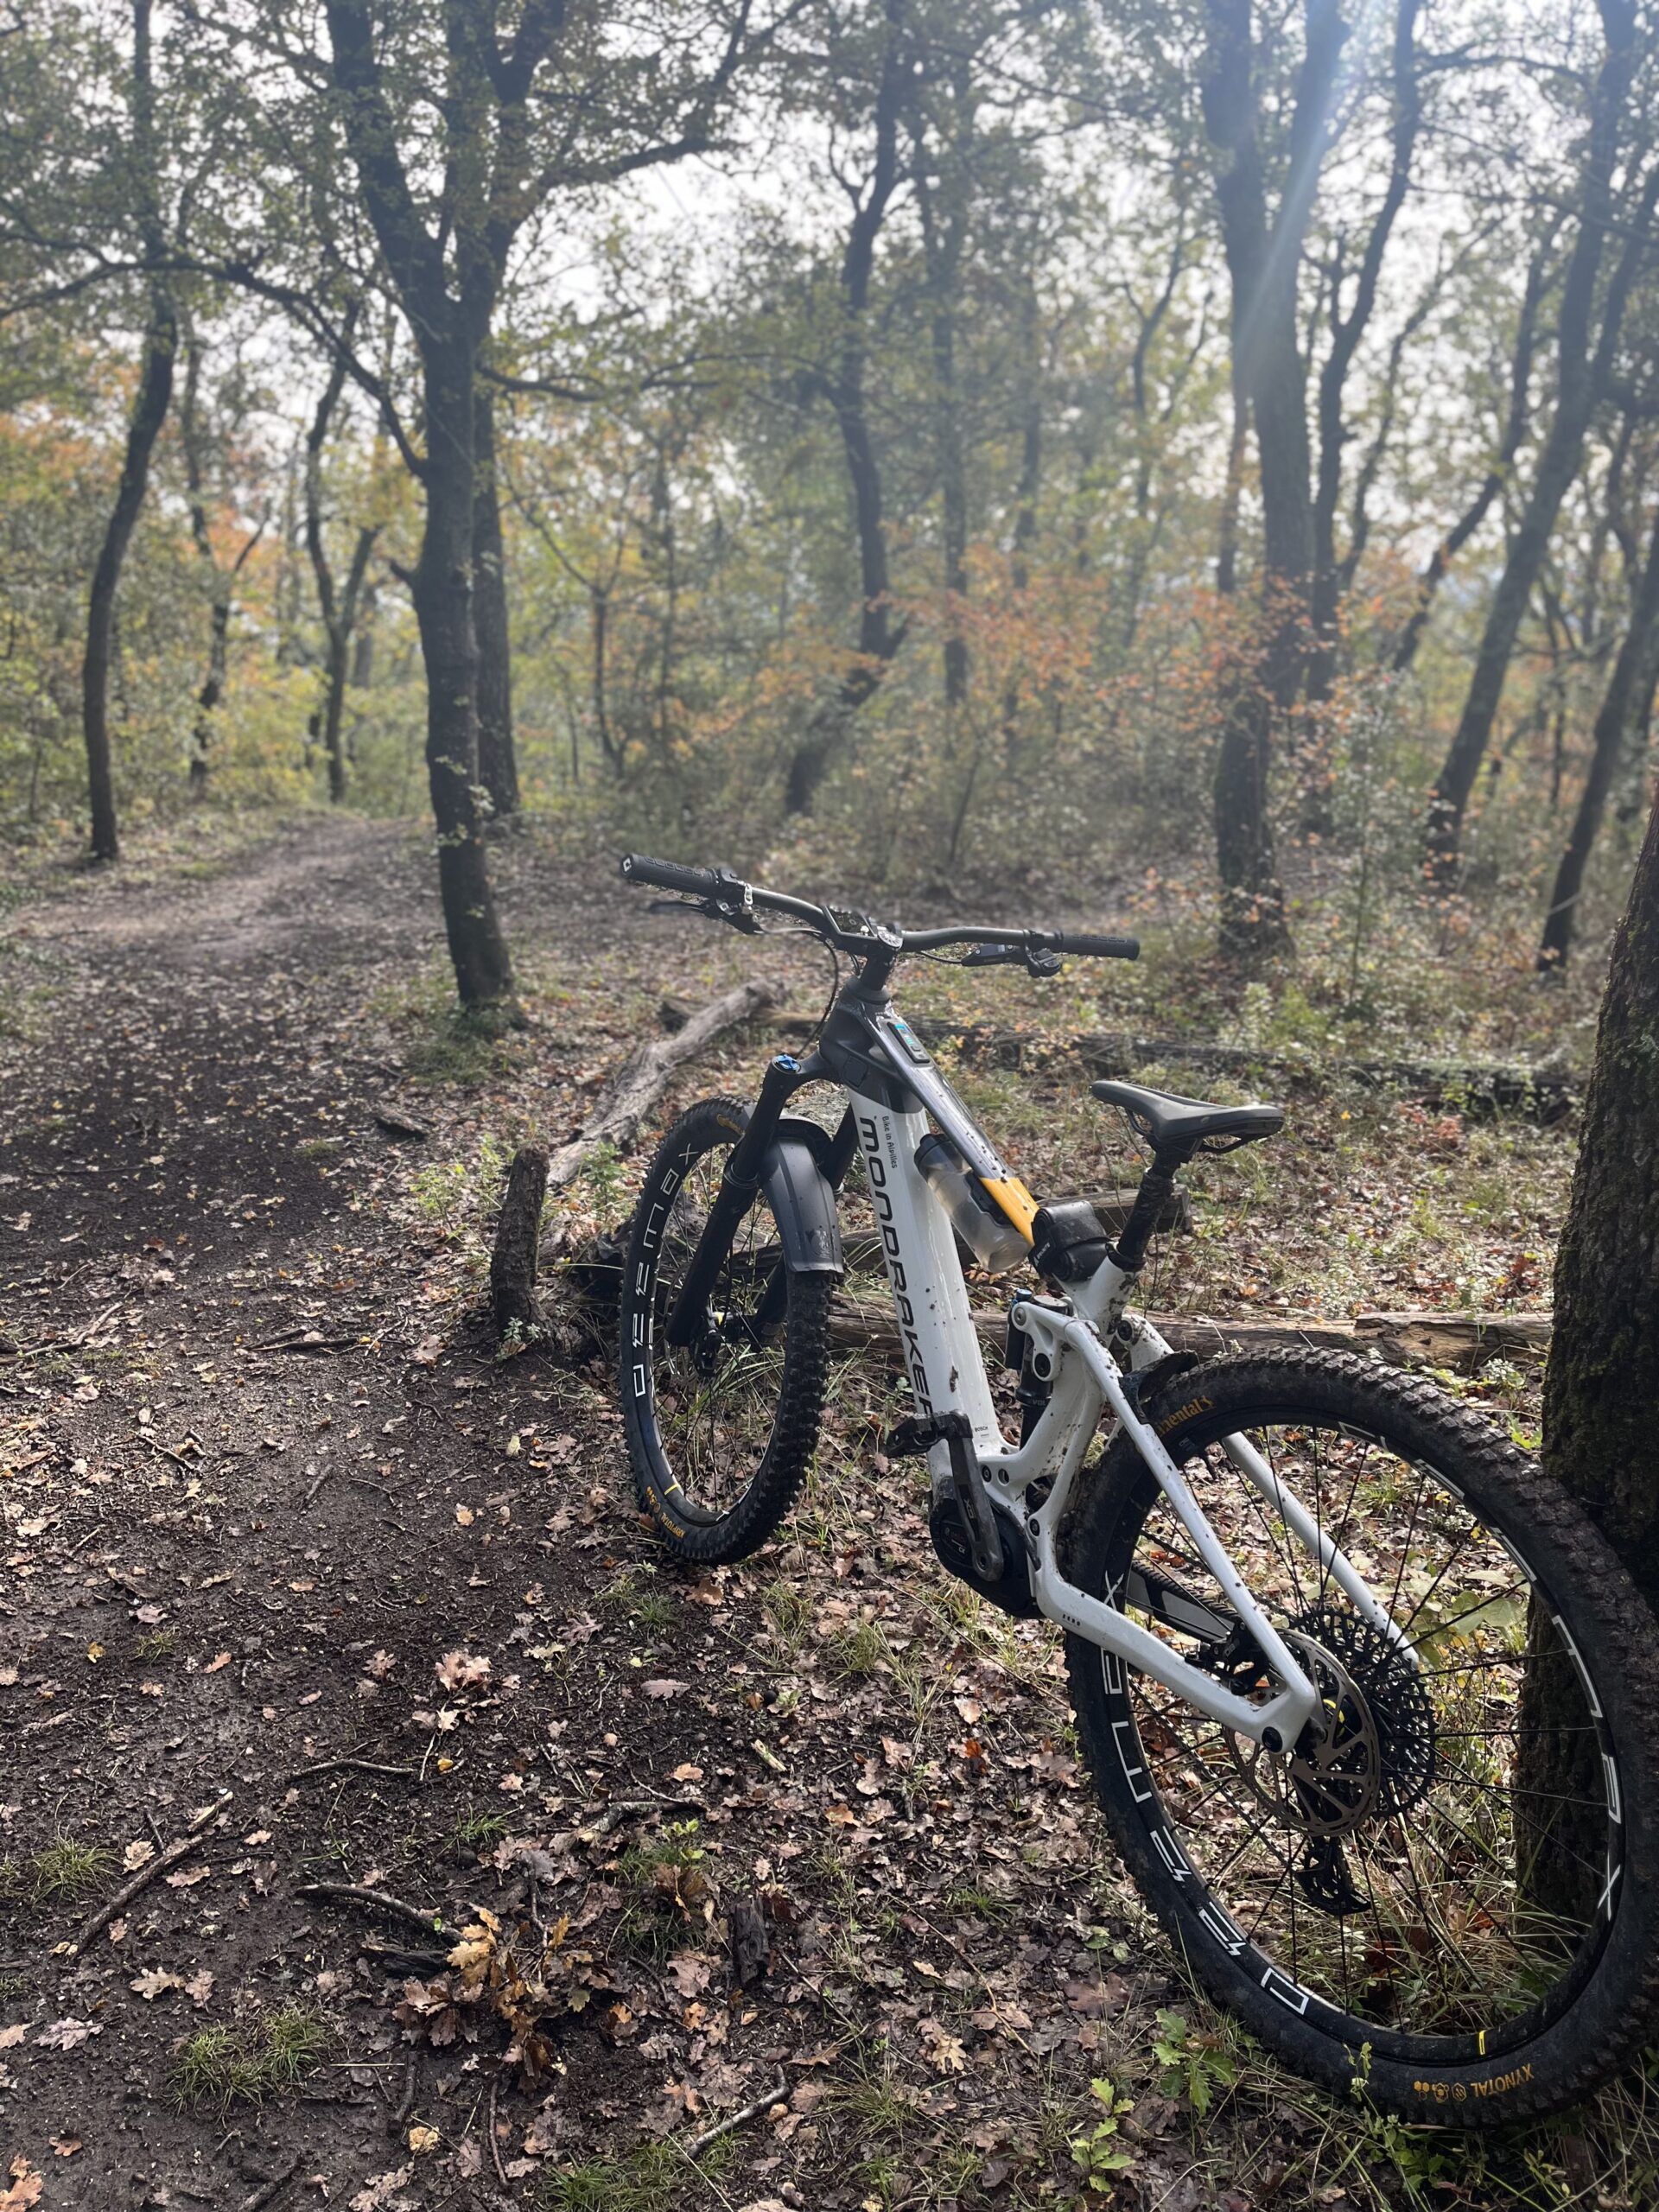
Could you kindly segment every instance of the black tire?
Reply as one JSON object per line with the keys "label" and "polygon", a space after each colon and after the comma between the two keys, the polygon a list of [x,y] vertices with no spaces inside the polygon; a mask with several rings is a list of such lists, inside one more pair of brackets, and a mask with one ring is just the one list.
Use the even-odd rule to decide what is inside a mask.
{"label": "black tire", "polygon": [[729,1563],[750,1554],[773,1532],[799,1492],[815,1449],[829,1373],[829,1319],[836,1278],[828,1274],[787,1273],[777,1319],[760,1313],[781,1262],[778,1233],[764,1190],[735,1231],[711,1301],[711,1328],[698,1346],[670,1347],[663,1331],[731,1149],[747,1125],[747,1109],[722,1097],[691,1106],[670,1128],[649,1166],[635,1214],[620,1299],[620,1382],[627,1446],[639,1499],[677,1553],[698,1564]]}
{"label": "black tire", "polygon": [[[1224,1358],[1172,1379],[1150,1404],[1152,1421],[1273,1624],[1313,1639],[1340,1751],[1311,1756],[1311,1736],[1274,1759],[1084,1640],[1067,1638],[1071,1700],[1102,1808],[1131,1873],[1208,1993],[1299,2071],[1412,2120],[1479,2127],[1536,2115],[1578,2101],[1639,2052],[1659,2013],[1659,1681],[1652,1614],[1584,1513],[1484,1419],[1427,1382],[1346,1354],[1287,1352]],[[1219,1637],[1217,1612],[1234,1620],[1132,1444],[1120,1434],[1106,1449],[1069,1522],[1071,1575],[1248,1694],[1268,1680],[1253,1649]],[[1365,1577],[1412,1646],[1409,1659],[1330,1580],[1221,1454],[1219,1439],[1244,1432]],[[1176,1590],[1212,1611],[1207,1625],[1171,1598]]]}

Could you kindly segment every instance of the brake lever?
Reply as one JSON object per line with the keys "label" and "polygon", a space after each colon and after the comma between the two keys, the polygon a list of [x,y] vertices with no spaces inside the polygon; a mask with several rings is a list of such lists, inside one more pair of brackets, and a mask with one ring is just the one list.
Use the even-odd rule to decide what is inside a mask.
{"label": "brake lever", "polygon": [[761,925],[753,912],[710,897],[702,898],[655,899],[649,902],[647,911],[653,913],[692,912],[711,920],[734,927],[747,934],[760,934]]}
{"label": "brake lever", "polygon": [[965,955],[962,963],[964,967],[981,967],[1000,964],[1022,964],[1030,976],[1039,980],[1059,973],[1063,965],[1062,956],[1051,949],[1010,942],[975,946]]}

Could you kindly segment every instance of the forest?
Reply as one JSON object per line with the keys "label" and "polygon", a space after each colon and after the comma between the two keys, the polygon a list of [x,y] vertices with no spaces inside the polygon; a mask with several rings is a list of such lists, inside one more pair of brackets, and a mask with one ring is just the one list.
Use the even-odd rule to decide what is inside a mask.
{"label": "forest", "polygon": [[[1643,2209],[1659,2202],[1659,11],[1646,0],[57,0],[0,12],[0,2206],[648,2212]],[[918,1300],[976,1356],[926,1382],[912,1235],[953,1278]],[[901,1186],[955,1198],[956,1241],[890,1210],[881,1134]],[[1090,1376],[1075,1456],[1040,1455]]]}

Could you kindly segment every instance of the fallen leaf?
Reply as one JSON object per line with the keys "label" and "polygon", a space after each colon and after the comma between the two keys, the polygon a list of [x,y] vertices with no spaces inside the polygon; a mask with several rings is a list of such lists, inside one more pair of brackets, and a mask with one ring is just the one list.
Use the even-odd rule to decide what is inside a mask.
{"label": "fallen leaf", "polygon": [[68,2136],[54,2136],[48,2139],[49,2146],[58,2157],[67,2158],[72,2157],[83,2147],[82,2139]]}
{"label": "fallen leaf", "polygon": [[489,1682],[493,1671],[491,1660],[485,1656],[473,1656],[459,1649],[445,1653],[435,1664],[435,1672],[438,1680],[447,1688],[453,1689],[482,1687]]}
{"label": "fallen leaf", "polygon": [[0,2196],[0,2212],[22,2212],[39,2202],[42,2188],[41,2177],[25,2158],[20,2155],[12,2159],[10,2169],[12,2183]]}
{"label": "fallen leaf", "polygon": [[414,2170],[411,2164],[371,2177],[361,2190],[349,2201],[348,2212],[380,2212],[393,2195],[410,2181]]}
{"label": "fallen leaf", "polygon": [[205,1969],[200,1971],[183,1984],[184,1989],[194,2005],[200,2008],[207,2003],[213,1991],[215,1977],[212,1972]]}
{"label": "fallen leaf", "polygon": [[183,1988],[183,1979],[177,1974],[162,1969],[154,1969],[140,1975],[130,1982],[129,1986],[132,1992],[149,2003],[169,1990]]}
{"label": "fallen leaf", "polygon": [[123,1855],[124,1867],[130,1872],[137,1872],[147,1864],[155,1855],[155,1846],[146,1839],[136,1839],[125,1847]]}
{"label": "fallen leaf", "polygon": [[19,2024],[0,2027],[0,2050],[13,2048],[22,2044],[27,2031],[27,2024]]}
{"label": "fallen leaf", "polygon": [[192,1887],[208,1878],[211,1869],[205,1863],[166,1874],[163,1878],[168,1886],[177,1889]]}
{"label": "fallen leaf", "polygon": [[385,1679],[392,1670],[396,1663],[395,1659],[385,1650],[378,1649],[365,1664],[365,1672],[370,1676],[378,1681]]}
{"label": "fallen leaf", "polygon": [[36,2047],[68,2050],[104,2031],[101,2024],[81,2020],[73,2017],[67,2017],[42,2027],[35,2037]]}
{"label": "fallen leaf", "polygon": [[423,2124],[417,2124],[410,2127],[407,2138],[409,2147],[418,2154],[426,2154],[436,2150],[441,2143],[440,2131],[435,2127]]}
{"label": "fallen leaf", "polygon": [[476,1516],[474,1510],[463,1504],[457,1504],[455,1508],[455,1519],[458,1524],[463,1527],[469,1527],[474,1525]]}
{"label": "fallen leaf", "polygon": [[690,1686],[683,1681],[673,1678],[657,1678],[645,1681],[643,1686],[645,1694],[649,1698],[656,1700],[668,1700],[683,1692]]}
{"label": "fallen leaf", "polygon": [[207,1675],[214,1674],[230,1665],[232,1655],[227,1650],[217,1654],[212,1661],[202,1671]]}

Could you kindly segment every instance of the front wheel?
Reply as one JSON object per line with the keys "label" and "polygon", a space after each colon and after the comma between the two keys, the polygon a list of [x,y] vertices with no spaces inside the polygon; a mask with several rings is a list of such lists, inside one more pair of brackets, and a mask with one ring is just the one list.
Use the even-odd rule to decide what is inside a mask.
{"label": "front wheel", "polygon": [[835,1277],[785,1270],[779,1238],[764,1189],[736,1228],[690,1342],[670,1344],[667,1327],[731,1153],[747,1124],[747,1109],[737,1101],[716,1098],[688,1109],[666,1134],[646,1173],[630,1237],[620,1306],[620,1381],[627,1445],[639,1501],[677,1552],[700,1564],[730,1562],[750,1554],[772,1534],[799,1491],[815,1447],[828,1380],[830,1310]]}
{"label": "front wheel", "polygon": [[[1659,1676],[1646,1605],[1584,1514],[1483,1418],[1424,1382],[1344,1354],[1285,1353],[1224,1358],[1172,1380],[1148,1414],[1260,1605],[1319,1688],[1327,1723],[1274,1755],[1080,1638],[1067,1639],[1072,1703],[1103,1811],[1132,1874],[1211,1994],[1297,2069],[1413,2120],[1489,2126],[1576,2101],[1640,2050],[1659,2012]],[[1071,1575],[1246,1698],[1266,1698],[1272,1678],[1131,1441],[1120,1434],[1107,1449],[1071,1525]],[[1322,1540],[1347,1555],[1385,1618],[1370,1616],[1335,1580]],[[1253,1445],[1272,1478],[1252,1485],[1225,1448],[1237,1436]],[[1313,1517],[1311,1541],[1297,1538],[1278,1484]]]}

